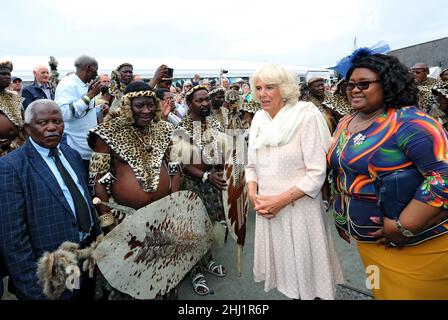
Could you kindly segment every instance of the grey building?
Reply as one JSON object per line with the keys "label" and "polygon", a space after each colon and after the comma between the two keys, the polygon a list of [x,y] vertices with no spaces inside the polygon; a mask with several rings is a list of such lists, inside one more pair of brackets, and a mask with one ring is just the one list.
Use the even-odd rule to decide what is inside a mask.
{"label": "grey building", "polygon": [[421,62],[426,63],[430,67],[448,67],[448,37],[439,39],[435,40],[390,51],[388,54],[395,56],[400,59],[400,61],[410,68],[416,63]]}

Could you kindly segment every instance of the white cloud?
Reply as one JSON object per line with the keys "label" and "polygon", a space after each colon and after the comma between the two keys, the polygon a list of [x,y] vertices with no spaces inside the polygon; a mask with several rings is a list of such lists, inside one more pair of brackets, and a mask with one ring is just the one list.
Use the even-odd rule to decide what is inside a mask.
{"label": "white cloud", "polygon": [[[370,46],[381,40],[389,41],[392,46],[407,45],[435,39],[448,33],[443,15],[428,15],[429,24],[415,23],[421,20],[420,2],[415,0],[342,0],[338,1],[326,0],[315,1],[265,0],[192,1],[180,0],[161,1],[127,0],[79,0],[75,1],[43,0],[36,2],[17,0],[10,4],[10,12],[5,13],[6,23],[21,22],[22,27],[11,32],[0,31],[0,35],[9,50],[6,54],[73,56],[85,53],[100,57],[135,59],[139,58],[222,59],[245,60],[316,66],[331,65],[353,49],[353,41],[356,35],[359,46]],[[444,6],[444,0],[425,0],[425,6],[430,9]]]}

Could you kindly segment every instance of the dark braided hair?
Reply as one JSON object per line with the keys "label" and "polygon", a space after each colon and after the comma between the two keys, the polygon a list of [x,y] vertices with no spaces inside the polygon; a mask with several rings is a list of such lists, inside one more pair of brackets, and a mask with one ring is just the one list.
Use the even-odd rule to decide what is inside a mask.
{"label": "dark braided hair", "polygon": [[157,98],[161,100],[164,100],[164,96],[166,92],[170,92],[171,91],[165,88],[160,88],[158,89],[157,89],[155,93],[156,93]]}
{"label": "dark braided hair", "polygon": [[124,91],[124,95],[125,94],[132,92],[143,91],[147,91],[151,90],[150,86],[144,82],[140,81],[136,81],[138,82],[132,82],[128,85],[126,87]]}
{"label": "dark braided hair", "polygon": [[126,67],[131,67],[133,70],[133,65],[129,63],[123,63],[119,65],[116,70],[119,71],[123,68]]}
{"label": "dark braided hair", "polygon": [[385,106],[388,107],[400,108],[400,107],[416,105],[418,98],[418,92],[412,76],[408,71],[408,68],[399,61],[397,57],[380,54],[366,55],[368,54],[361,54],[353,60],[354,61],[347,73],[346,80],[350,79],[351,75],[356,68],[366,68],[378,74],[384,93]]}

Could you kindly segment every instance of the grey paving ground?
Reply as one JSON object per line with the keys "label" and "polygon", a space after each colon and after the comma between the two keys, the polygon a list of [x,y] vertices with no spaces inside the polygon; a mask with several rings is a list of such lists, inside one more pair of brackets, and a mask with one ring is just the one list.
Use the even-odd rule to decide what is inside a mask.
{"label": "grey paving ground", "polygon": [[[236,263],[237,251],[235,242],[229,237],[227,243],[213,251],[217,261],[225,265],[228,271],[228,275],[224,278],[219,278],[212,275],[206,274],[207,281],[214,294],[206,296],[200,296],[194,293],[188,276],[180,283],[179,290],[179,299],[186,300],[290,300],[288,298],[274,289],[269,292],[264,291],[263,283],[254,283],[252,275],[255,215],[252,210],[249,215],[247,230],[246,244],[241,255],[241,277],[237,273]],[[359,258],[356,247],[347,243],[340,239],[333,226],[333,236],[341,262],[347,287],[338,287],[337,294],[337,299],[344,300],[348,300],[369,299],[370,297],[364,294],[368,290],[365,289],[364,270]],[[6,293],[3,299],[13,299],[16,297]],[[360,292],[351,288],[359,289]]]}
{"label": "grey paving ground", "polygon": [[[250,211],[247,229],[246,244],[241,255],[241,277],[238,277],[236,263],[237,251],[235,242],[229,237],[227,243],[213,251],[217,262],[224,264],[227,268],[229,274],[224,278],[219,278],[209,274],[205,274],[209,287],[214,290],[214,295],[200,296],[194,293],[189,277],[184,278],[179,287],[179,298],[186,300],[253,300],[289,300],[289,298],[280,293],[275,289],[268,292],[264,291],[263,283],[255,283],[253,279],[253,256],[255,213]],[[336,243],[336,248],[340,258],[347,287],[338,287],[337,294],[337,299],[345,300],[356,299],[369,299],[370,297],[351,289],[352,288],[368,293],[365,287],[364,269],[361,262],[356,248],[354,244],[350,244],[340,239],[332,223],[333,231],[333,237]]]}

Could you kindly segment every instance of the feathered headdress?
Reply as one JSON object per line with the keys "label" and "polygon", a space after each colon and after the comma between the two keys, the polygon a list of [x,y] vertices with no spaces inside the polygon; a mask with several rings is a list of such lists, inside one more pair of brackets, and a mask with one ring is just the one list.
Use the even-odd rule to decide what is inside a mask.
{"label": "feathered headdress", "polygon": [[348,71],[355,61],[363,57],[375,54],[387,54],[390,50],[390,46],[383,41],[381,41],[376,44],[370,48],[364,47],[356,49],[352,54],[338,61],[338,63],[335,68],[336,71],[344,78],[345,78]]}
{"label": "feathered headdress", "polygon": [[13,65],[11,61],[0,61],[0,68],[8,68],[12,73],[13,69]]}

